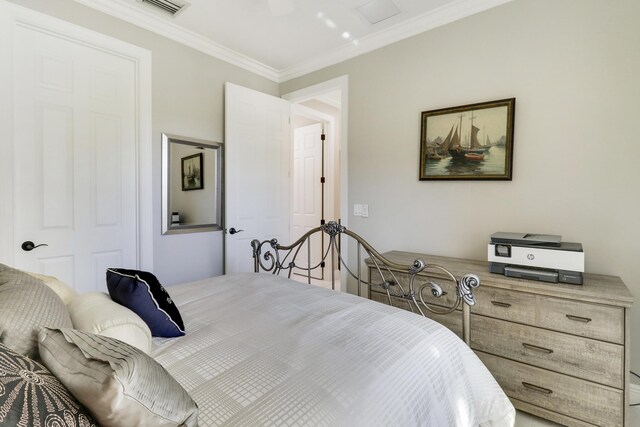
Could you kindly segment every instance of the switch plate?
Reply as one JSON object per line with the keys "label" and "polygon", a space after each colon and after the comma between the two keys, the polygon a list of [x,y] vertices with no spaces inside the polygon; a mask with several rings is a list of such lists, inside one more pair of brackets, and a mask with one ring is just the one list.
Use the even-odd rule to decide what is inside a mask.
{"label": "switch plate", "polygon": [[360,204],[354,204],[354,208],[353,215],[356,216],[362,216],[363,212],[363,206]]}
{"label": "switch plate", "polygon": [[365,218],[369,216],[368,208],[368,204],[364,204],[363,206],[362,204],[362,217],[366,217]]}

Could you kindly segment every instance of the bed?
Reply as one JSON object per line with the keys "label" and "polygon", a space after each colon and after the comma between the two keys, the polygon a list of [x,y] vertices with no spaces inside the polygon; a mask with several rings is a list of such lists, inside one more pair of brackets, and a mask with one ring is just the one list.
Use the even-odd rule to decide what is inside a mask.
{"label": "bed", "polygon": [[514,410],[505,394],[472,351],[452,332],[427,318],[352,295],[333,291],[270,274],[246,273],[221,277],[170,287],[171,296],[180,308],[188,333],[182,338],[154,338],[151,355],[170,372],[198,404],[200,426],[224,425],[407,426],[512,426],[514,419]]}
{"label": "bed", "polygon": [[[102,293],[75,295],[61,283],[57,290],[39,278],[0,264],[0,406],[0,423],[34,425],[119,426],[404,426],[514,426],[515,410],[495,380],[465,342],[440,324],[423,316],[426,311],[449,312],[460,308],[468,338],[468,305],[474,303],[473,290],[480,282],[471,274],[457,279],[444,268],[418,260],[408,267],[391,264],[358,235],[335,223],[328,223],[309,232],[292,245],[280,245],[276,239],[252,242],[255,272],[221,276],[165,288],[142,286],[138,289],[170,330],[161,337],[150,338],[157,326],[144,309],[129,307],[112,292],[112,277],[147,283],[156,278],[147,272],[106,271],[110,295]],[[415,313],[290,278],[302,274],[309,283],[316,267],[335,262],[360,287],[382,286],[390,296],[403,297]],[[448,291],[457,293],[454,305],[443,311],[425,304],[424,292],[437,298]],[[366,256],[378,269],[383,279],[375,284],[360,275],[360,256]],[[420,283],[415,274],[427,269],[439,269],[443,282]],[[313,260],[308,247],[314,236],[327,240],[320,260]],[[350,270],[339,249],[351,239],[357,259]],[[396,271],[403,267],[411,278],[406,289],[400,288],[390,266]],[[172,305],[181,317],[178,325],[159,303]],[[336,268],[328,266],[334,288]],[[29,304],[39,310],[21,310]]]}

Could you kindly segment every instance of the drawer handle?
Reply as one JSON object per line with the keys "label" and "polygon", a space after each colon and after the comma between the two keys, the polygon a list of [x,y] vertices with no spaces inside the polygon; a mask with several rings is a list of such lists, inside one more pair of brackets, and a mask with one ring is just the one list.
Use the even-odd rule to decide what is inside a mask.
{"label": "drawer handle", "polygon": [[592,321],[592,319],[584,317],[576,316],[567,314],[566,317],[571,320],[586,323],[588,323]]}
{"label": "drawer handle", "polygon": [[537,346],[526,343],[522,343],[522,346],[526,348],[527,349],[536,351],[541,352],[546,354],[550,354],[553,353],[553,350]]}
{"label": "drawer handle", "polygon": [[491,304],[495,306],[507,308],[511,307],[511,304],[492,300],[491,303]]}
{"label": "drawer handle", "polygon": [[553,393],[553,391],[549,389],[534,385],[523,381],[522,384],[524,387],[530,390],[549,395]]}
{"label": "drawer handle", "polygon": [[391,286],[395,286],[396,284],[397,283],[392,280],[388,280],[379,284],[378,286],[388,291]]}

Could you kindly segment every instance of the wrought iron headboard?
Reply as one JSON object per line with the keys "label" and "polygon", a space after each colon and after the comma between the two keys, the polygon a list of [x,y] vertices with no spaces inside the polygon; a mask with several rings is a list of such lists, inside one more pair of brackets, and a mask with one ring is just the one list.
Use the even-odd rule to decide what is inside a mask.
{"label": "wrought iron headboard", "polygon": [[[452,313],[462,304],[462,331],[464,340],[469,346],[470,340],[470,308],[475,302],[472,289],[480,285],[480,279],[475,274],[467,274],[458,279],[448,269],[435,264],[428,264],[418,258],[410,265],[396,263],[384,257],[362,238],[342,225],[332,221],[311,230],[306,233],[291,245],[280,245],[276,239],[261,241],[254,239],[251,243],[253,250],[254,272],[268,272],[279,275],[286,273],[289,278],[294,274],[304,274],[310,284],[312,277],[312,271],[319,269],[329,261],[330,267],[332,289],[335,289],[335,270],[339,267],[345,268],[348,274],[357,280],[358,296],[361,296],[361,288],[363,284],[373,288],[381,288],[385,291],[390,305],[393,305],[393,297],[406,301],[411,311],[426,316],[426,311],[440,315]],[[446,294],[442,286],[431,277],[417,275],[426,270],[434,270],[454,284],[456,298],[452,305],[435,306],[425,301],[424,292],[428,290],[433,297],[439,298]],[[357,244],[357,270],[355,274],[347,265],[341,254],[341,235],[351,237]],[[321,260],[311,266],[311,237],[317,233],[325,233],[330,237],[327,245],[323,248]],[[369,258],[369,262],[378,273],[381,279],[378,283],[374,283],[370,278],[364,279],[362,273],[362,249]],[[306,243],[307,265],[300,265],[295,262]],[[396,271],[409,275],[409,282],[406,290],[396,276]],[[422,279],[424,283],[417,284]]]}

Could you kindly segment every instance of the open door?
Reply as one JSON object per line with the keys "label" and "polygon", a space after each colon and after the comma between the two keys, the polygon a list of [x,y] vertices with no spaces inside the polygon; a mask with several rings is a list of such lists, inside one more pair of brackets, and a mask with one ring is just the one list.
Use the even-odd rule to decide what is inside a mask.
{"label": "open door", "polygon": [[289,244],[290,196],[289,180],[291,156],[290,145],[290,103],[285,100],[226,82],[225,87],[225,154],[226,158],[225,177],[225,274],[253,271],[253,262],[250,242],[254,239],[262,240],[276,238],[282,243]]}

